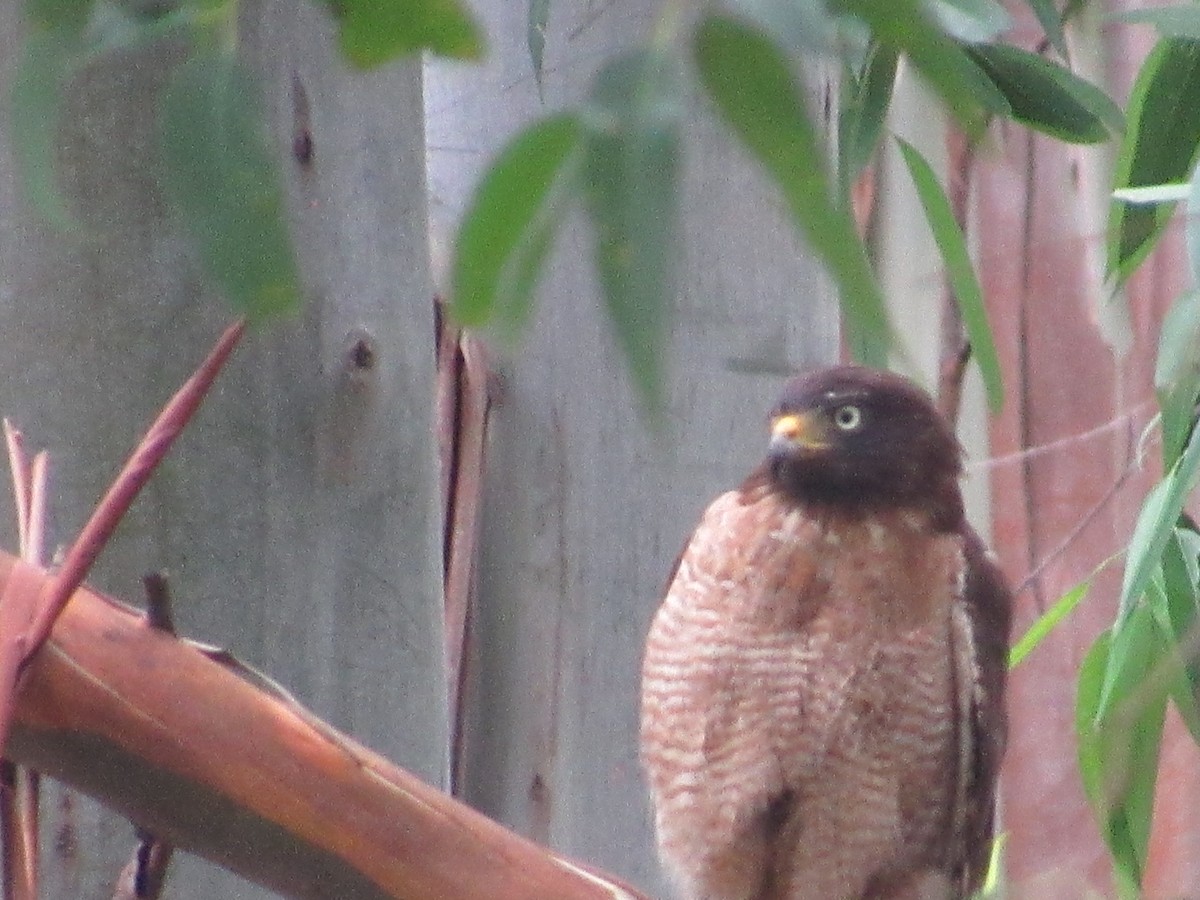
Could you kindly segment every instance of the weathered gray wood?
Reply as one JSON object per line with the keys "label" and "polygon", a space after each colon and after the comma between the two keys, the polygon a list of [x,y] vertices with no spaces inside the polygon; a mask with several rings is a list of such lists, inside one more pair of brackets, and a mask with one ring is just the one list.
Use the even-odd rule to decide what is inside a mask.
{"label": "weathered gray wood", "polygon": [[[287,195],[307,296],[303,315],[248,338],[193,428],[132,511],[92,581],[127,596],[136,596],[142,572],[163,567],[170,572],[181,632],[221,644],[273,675],[321,715],[412,771],[441,784],[446,770],[446,712],[441,650],[440,528],[431,422],[434,345],[427,253],[420,66],[409,62],[364,76],[339,63],[332,29],[323,8],[286,0],[244,3],[241,54],[265,76],[269,125],[286,170]],[[153,152],[155,94],[179,51],[157,48],[119,56],[90,70],[73,85],[61,150],[66,192],[86,230],[73,237],[49,233],[17,197],[6,120],[0,117],[0,411],[53,453],[55,541],[69,540],[152,414],[206,351],[230,312],[201,280],[193,255],[157,193]],[[46,800],[45,897],[104,898],[133,845],[132,828],[88,804],[53,791]],[[168,889],[171,898],[252,897],[260,892],[193,860],[174,865]],[[0,6],[1,90],[7,93],[20,36],[13,3]],[[306,105],[313,157],[306,166],[293,159],[294,118]],[[5,546],[15,546],[8,498],[0,507]],[[352,348],[361,339],[371,345],[370,366],[356,365]]]}
{"label": "weathered gray wood", "polygon": [[[830,360],[838,353],[835,307],[825,279],[807,258],[758,170],[697,104],[686,131],[685,261],[669,348],[670,394],[665,434],[654,435],[636,415],[634,395],[599,308],[586,231],[577,221],[564,232],[540,293],[536,323],[517,357],[501,364],[502,387],[491,425],[461,793],[484,811],[532,836],[628,878],[656,896],[668,894],[655,859],[636,745],[638,674],[643,636],[673,561],[705,503],[741,478],[763,454],[766,413],[786,369]],[[492,42],[486,73],[434,64],[427,73],[431,202],[444,231],[462,207],[476,171],[508,134],[541,110],[526,50],[524,5],[497,0],[477,5]],[[553,3],[546,45],[546,108],[579,100],[601,60],[650,33],[657,3]]]}

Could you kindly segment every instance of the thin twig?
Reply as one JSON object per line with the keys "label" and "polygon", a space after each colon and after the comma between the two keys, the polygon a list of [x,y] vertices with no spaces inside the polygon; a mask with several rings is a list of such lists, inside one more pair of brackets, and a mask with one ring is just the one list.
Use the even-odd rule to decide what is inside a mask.
{"label": "thin twig", "polygon": [[203,363],[167,404],[133,453],[68,551],[62,567],[40,600],[36,616],[25,637],[24,657],[26,661],[41,647],[66,603],[83,580],[127,510],[193,415],[243,333],[246,321],[239,320],[227,329]]}
{"label": "thin twig", "polygon": [[176,634],[171,605],[171,598],[168,580],[163,572],[154,572],[143,575],[143,585],[146,596],[147,611],[146,613],[147,623],[154,628],[172,635]]}
{"label": "thin twig", "polygon": [[[35,899],[38,895],[40,855],[40,774],[32,769],[18,767],[16,774],[17,784],[18,820],[23,836],[23,855],[26,882],[30,887],[30,896]],[[21,538],[23,559],[31,565],[41,567],[45,565],[46,528],[49,490],[50,455],[43,449],[35,455],[30,469],[29,502],[26,533]]]}
{"label": "thin twig", "polygon": [[[114,889],[113,900],[159,900],[165,882],[167,869],[174,849],[171,844],[162,840],[150,831],[138,829],[139,843],[128,862],[119,875]],[[168,580],[163,572],[152,572],[143,576],[143,585],[146,596],[146,620],[151,627],[174,636],[176,632],[172,614]]]}
{"label": "thin twig", "polygon": [[1019,594],[1033,586],[1040,578],[1047,568],[1067,552],[1080,537],[1086,528],[1095,520],[1118,493],[1137,467],[1135,462],[1130,462],[1101,498],[1079,519],[1069,533],[1037,563],[1015,589],[1013,594]]}
{"label": "thin twig", "polygon": [[1105,435],[1123,427],[1127,427],[1137,419],[1141,413],[1153,407],[1156,401],[1147,399],[1109,420],[1082,432],[1073,433],[1064,437],[1011,452],[969,463],[965,467],[968,472],[980,471],[1017,463],[1022,463]]}
{"label": "thin twig", "polygon": [[[939,356],[937,378],[937,400],[939,411],[952,426],[957,426],[961,404],[963,384],[972,349],[963,321],[957,295],[948,269],[942,280],[942,302]],[[947,138],[947,149],[949,158],[948,185],[953,216],[963,234],[967,233],[966,221],[975,156],[975,142],[960,131],[951,131]]]}
{"label": "thin twig", "polygon": [[[937,404],[942,417],[953,426],[957,428],[961,407],[962,390],[967,368],[973,352],[971,344],[962,329],[961,318],[955,305],[953,315],[947,310],[946,319],[956,318],[960,332],[958,336],[958,346],[956,352],[944,348],[938,374],[939,387]],[[951,339],[949,335],[943,335],[948,344]]]}

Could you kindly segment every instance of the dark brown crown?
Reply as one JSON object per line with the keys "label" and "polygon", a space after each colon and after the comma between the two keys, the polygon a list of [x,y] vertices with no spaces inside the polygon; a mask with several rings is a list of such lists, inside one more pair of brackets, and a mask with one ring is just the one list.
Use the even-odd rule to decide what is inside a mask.
{"label": "dark brown crown", "polygon": [[800,501],[834,506],[849,512],[887,507],[909,507],[928,511],[939,529],[952,530],[960,526],[963,514],[958,480],[961,470],[961,449],[954,435],[938,413],[928,395],[910,381],[893,373],[855,366],[840,366],[807,373],[788,382],[772,415],[773,434],[766,468],[774,485]]}

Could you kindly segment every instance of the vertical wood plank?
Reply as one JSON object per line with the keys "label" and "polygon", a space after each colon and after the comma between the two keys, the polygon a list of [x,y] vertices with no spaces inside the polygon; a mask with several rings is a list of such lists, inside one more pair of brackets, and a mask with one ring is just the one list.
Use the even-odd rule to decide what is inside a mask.
{"label": "vertical wood plank", "polygon": [[[696,100],[685,129],[684,261],[668,349],[669,399],[664,431],[657,435],[636,415],[635,397],[599,306],[587,227],[577,220],[564,230],[539,295],[535,324],[516,358],[500,362],[500,390],[490,423],[476,614],[470,660],[461,791],[466,800],[526,834],[624,876],[656,896],[669,893],[657,866],[636,743],[639,666],[644,634],[676,555],[707,501],[736,483],[763,456],[766,415],[786,371],[832,360],[837,354],[836,308],[824,277],[801,248],[776,196],[765,186],[759,172]],[[524,18],[507,2],[476,4],[493,46],[485,73],[435,64],[427,77],[433,218],[448,234],[480,166],[504,138],[532,116],[581,99],[600,61],[651,33],[656,4],[552,3],[546,45],[545,105],[540,103],[526,49]]]}
{"label": "vertical wood plank", "polygon": [[[170,575],[180,633],[223,644],[286,685],[322,716],[437,785],[446,773],[446,701],[442,666],[440,516],[431,420],[434,368],[434,324],[427,260],[421,68],[413,61],[368,74],[349,71],[337,58],[334,32],[323,7],[280,0],[254,0],[243,5],[240,54],[264,79],[269,132],[284,164],[289,210],[307,297],[300,316],[249,335],[200,417],[132,511],[92,580],[117,593],[136,597],[142,572],[163,567]],[[50,234],[27,208],[12,202],[17,190],[4,118],[0,126],[0,407],[53,455],[56,540],[68,540],[155,410],[197,361],[231,313],[202,281],[193,253],[158,194],[153,147],[156,93],[180,52],[164,45],[125,54],[89,69],[72,85],[60,149],[65,191],[85,228],[79,235]],[[105,899],[133,844],[132,828],[81,800],[52,792],[47,800],[46,896]],[[256,897],[262,893],[213,868],[186,859],[173,865],[168,891],[177,898]],[[7,90],[20,35],[13,3],[0,10],[3,90]],[[293,152],[299,123],[309,132],[311,158],[302,163]],[[8,499],[0,505],[6,545],[13,546]]]}

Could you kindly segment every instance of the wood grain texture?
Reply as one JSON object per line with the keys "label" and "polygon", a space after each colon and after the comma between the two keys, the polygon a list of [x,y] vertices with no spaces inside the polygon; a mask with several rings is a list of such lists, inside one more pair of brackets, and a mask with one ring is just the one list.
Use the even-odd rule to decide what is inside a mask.
{"label": "wood grain texture", "polygon": [[[288,210],[302,274],[306,305],[298,316],[250,335],[195,422],[123,523],[92,577],[107,590],[137,598],[142,573],[162,569],[170,575],[180,632],[220,643],[275,675],[316,711],[438,786],[447,771],[447,707],[442,655],[441,528],[432,427],[433,315],[428,275],[420,65],[409,61],[364,75],[339,61],[334,27],[324,7],[281,0],[254,0],[240,5],[240,53],[263,78],[269,136],[283,164]],[[4,117],[0,121],[0,408],[53,456],[52,547],[70,540],[148,422],[229,318],[229,309],[201,277],[193,250],[159,194],[154,147],[156,94],[181,53],[175,44],[134,50],[88,68],[71,86],[59,148],[65,195],[85,228],[80,235],[52,235],[19,200]],[[46,896],[94,900],[109,896],[134,837],[130,825],[88,803],[49,791],[43,836]],[[171,893],[179,900],[262,897],[264,892],[184,857],[172,864]],[[305,93],[312,148],[305,164],[293,155],[297,83]],[[6,60],[16,60],[21,36],[15,4],[0,8],[0,47]],[[0,499],[0,525],[12,547],[12,512]],[[362,340],[372,349],[368,367],[356,349]]]}
{"label": "wood grain texture", "polygon": [[[468,657],[461,796],[519,831],[620,874],[655,896],[667,896],[667,883],[657,863],[636,742],[639,660],[646,630],[675,555],[707,499],[742,474],[759,454],[758,429],[783,371],[829,361],[837,354],[836,304],[824,276],[807,255],[758,169],[696,99],[686,120],[681,278],[666,355],[670,375],[666,418],[657,434],[635,413],[636,399],[606,321],[592,269],[590,233],[578,219],[563,230],[539,291],[533,325],[516,358],[499,362],[500,391],[491,413],[473,647]],[[580,101],[601,61],[650,34],[660,7],[650,2],[552,4],[546,43],[544,104],[539,98],[525,46],[525,21],[506,0],[475,4],[493,49],[482,71],[431,65],[427,80],[432,211],[442,235],[449,235],[481,166],[504,139],[532,117]]]}

